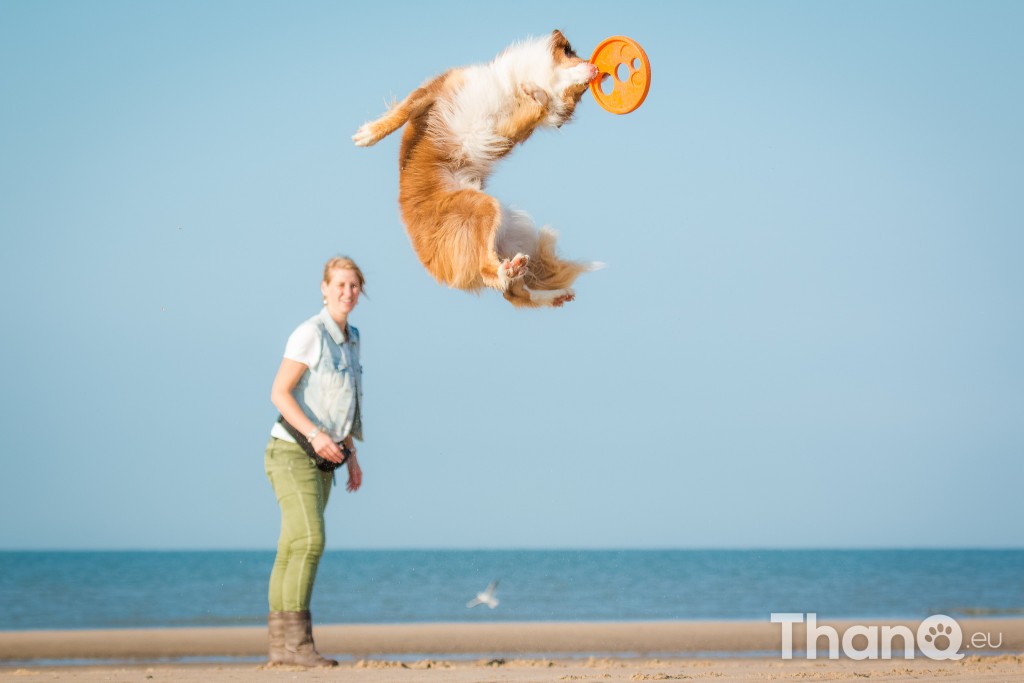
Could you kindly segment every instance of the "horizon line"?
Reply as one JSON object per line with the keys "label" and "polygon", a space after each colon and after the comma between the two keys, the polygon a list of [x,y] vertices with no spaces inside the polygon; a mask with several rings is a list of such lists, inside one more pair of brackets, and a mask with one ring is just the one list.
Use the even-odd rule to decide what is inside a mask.
{"label": "horizon line", "polygon": [[[337,552],[662,552],[666,551],[687,552],[851,552],[914,551],[1024,551],[1024,546],[946,546],[878,545],[874,546],[640,546],[633,547],[613,546],[517,546],[513,547],[405,546],[333,548],[325,549],[324,553]],[[61,552],[143,552],[158,553],[191,552],[277,552],[275,547],[46,547],[0,547],[0,553]]]}

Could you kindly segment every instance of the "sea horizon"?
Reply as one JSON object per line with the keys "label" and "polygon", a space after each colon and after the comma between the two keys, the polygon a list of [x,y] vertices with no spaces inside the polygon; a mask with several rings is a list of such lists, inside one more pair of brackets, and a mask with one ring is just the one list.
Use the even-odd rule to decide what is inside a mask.
{"label": "sea horizon", "polygon": [[[311,608],[319,623],[358,624],[475,622],[710,621],[768,620],[772,612],[817,613],[820,619],[922,619],[930,615],[1007,617],[1024,616],[1024,549],[625,549],[517,550],[407,549],[327,550],[321,562]],[[275,552],[271,550],[0,550],[0,630],[139,628],[260,625],[266,621],[266,584]],[[466,608],[467,602],[494,580],[498,580],[498,608]]]}
{"label": "sea horizon", "polygon": [[[414,546],[348,547],[328,548],[325,552],[550,552],[728,552],[780,552],[803,551],[839,552],[956,551],[1024,551],[1024,546],[961,545],[949,546],[928,545],[816,546],[660,546],[523,546],[495,547],[461,546]],[[18,547],[0,548],[0,553],[91,552],[136,552],[149,553],[172,552],[274,552],[274,547],[253,547],[249,546],[229,547],[178,546],[160,547],[116,547],[110,546],[88,547]]]}

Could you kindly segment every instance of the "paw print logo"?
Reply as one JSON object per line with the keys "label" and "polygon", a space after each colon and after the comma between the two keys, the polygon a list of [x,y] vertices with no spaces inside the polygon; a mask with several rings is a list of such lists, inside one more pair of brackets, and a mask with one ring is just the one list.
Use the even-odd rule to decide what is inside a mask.
{"label": "paw print logo", "polygon": [[953,633],[952,627],[941,623],[930,627],[924,637],[924,640],[929,643],[933,643],[937,649],[944,651],[949,648],[950,640],[949,636]]}
{"label": "paw print logo", "polygon": [[958,623],[950,617],[943,615],[933,615],[922,622],[919,626],[917,634],[917,646],[925,656],[937,660],[957,660],[962,659],[964,655],[959,652],[962,641],[962,632]]}

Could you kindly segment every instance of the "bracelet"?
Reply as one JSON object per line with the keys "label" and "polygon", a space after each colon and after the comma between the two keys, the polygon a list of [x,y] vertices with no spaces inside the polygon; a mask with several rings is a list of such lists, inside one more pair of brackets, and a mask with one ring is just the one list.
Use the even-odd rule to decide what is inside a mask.
{"label": "bracelet", "polygon": [[308,441],[312,442],[313,439],[321,433],[320,427],[315,427],[309,434],[307,437]]}

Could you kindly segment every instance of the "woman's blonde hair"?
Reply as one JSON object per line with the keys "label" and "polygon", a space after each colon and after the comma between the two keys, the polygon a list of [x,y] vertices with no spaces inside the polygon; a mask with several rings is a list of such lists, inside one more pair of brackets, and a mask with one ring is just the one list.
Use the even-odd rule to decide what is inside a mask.
{"label": "woman's blonde hair", "polygon": [[332,273],[336,270],[353,270],[357,276],[360,285],[360,289],[365,293],[365,278],[361,270],[354,260],[346,256],[337,256],[328,260],[324,267],[323,280],[324,283],[329,283]]}

